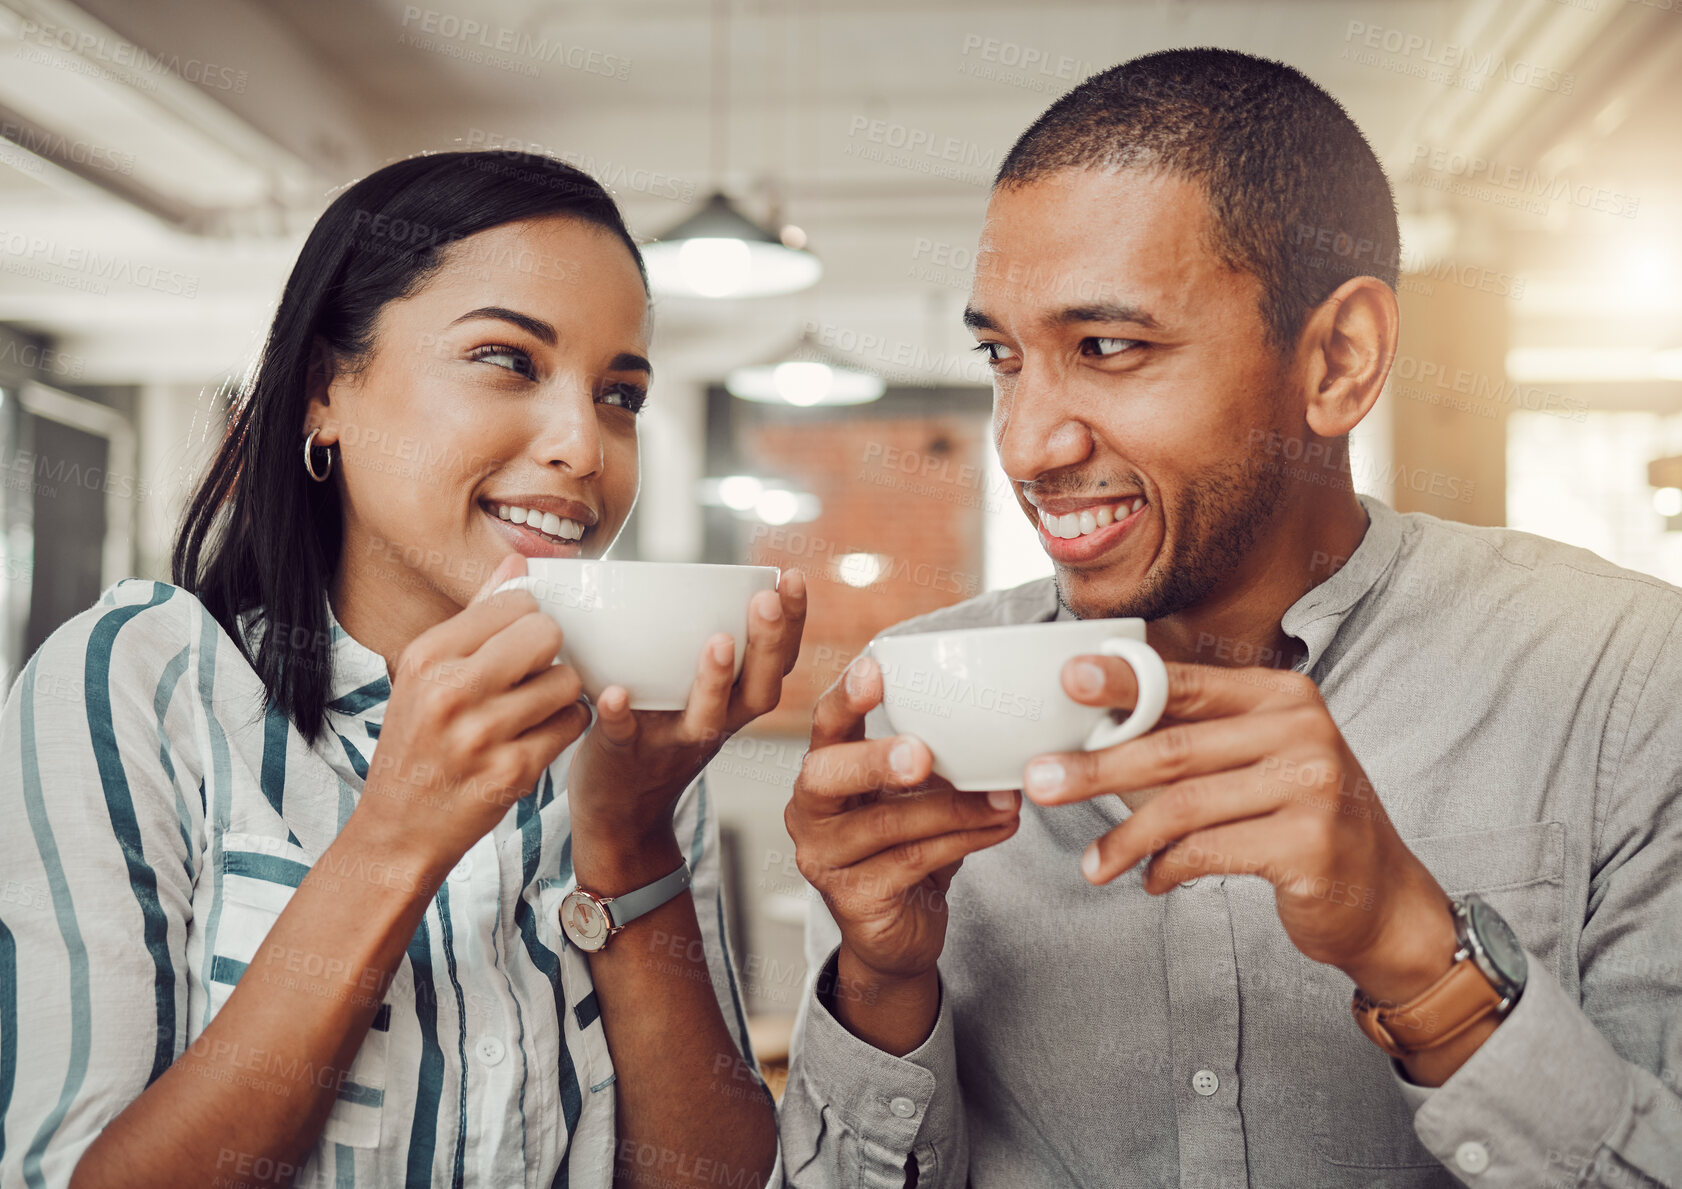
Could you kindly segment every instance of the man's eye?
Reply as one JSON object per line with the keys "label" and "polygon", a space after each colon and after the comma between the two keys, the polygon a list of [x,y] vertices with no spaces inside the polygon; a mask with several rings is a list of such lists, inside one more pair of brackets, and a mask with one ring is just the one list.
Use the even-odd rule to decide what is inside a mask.
{"label": "man's eye", "polygon": [[990,365],[1014,357],[1014,352],[1008,347],[1002,343],[990,341],[984,341],[977,344],[974,350],[983,354]]}
{"label": "man's eye", "polygon": [[475,362],[487,362],[528,379],[535,378],[535,367],[529,355],[524,351],[518,348],[499,345],[488,345],[474,349],[468,357]]}
{"label": "man's eye", "polygon": [[1093,348],[1085,353],[1103,357],[1118,355],[1139,345],[1139,341],[1120,338],[1089,338],[1083,341]]}

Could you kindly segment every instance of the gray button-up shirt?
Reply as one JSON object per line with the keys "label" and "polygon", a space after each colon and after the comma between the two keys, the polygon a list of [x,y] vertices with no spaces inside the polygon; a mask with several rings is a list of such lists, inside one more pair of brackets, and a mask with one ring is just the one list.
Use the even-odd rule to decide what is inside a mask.
{"label": "gray button-up shirt", "polygon": [[[1098,889],[1078,869],[1083,848],[1129,813],[1116,797],[1049,809],[1026,803],[1017,835],[966,860],[952,885],[938,1024],[920,1049],[896,1059],[847,1033],[808,987],[782,1112],[783,1156],[791,1186],[901,1186],[914,1152],[921,1189],[1129,1186],[1233,1187],[1682,1185],[1682,591],[1545,538],[1406,515],[1364,497],[1370,527],[1349,562],[1286,611],[1281,627],[1308,649],[1303,663],[1403,837],[1449,893],[1479,892],[1508,919],[1532,957],[1526,993],[1486,1044],[1440,1089],[1414,1087],[1354,1026],[1348,977],[1297,952],[1278,922],[1272,887],[1256,877],[1206,876],[1158,897],[1144,894],[1138,869]],[[1052,620],[1059,612],[1051,579],[972,600],[895,627],[899,632]],[[840,934],[815,894],[807,947],[814,975],[832,962]]]}

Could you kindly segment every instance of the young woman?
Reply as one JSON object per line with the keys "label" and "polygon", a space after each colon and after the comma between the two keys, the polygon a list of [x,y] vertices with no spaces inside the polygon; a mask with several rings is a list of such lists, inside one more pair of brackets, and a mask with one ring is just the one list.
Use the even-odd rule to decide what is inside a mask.
{"label": "young woman", "polygon": [[[464,1185],[763,1184],[777,1151],[772,1105],[752,1063],[722,927],[717,826],[699,773],[725,737],[774,705],[798,650],[806,598],[798,574],[754,599],[740,678],[727,636],[708,643],[684,712],[631,713],[624,689],[604,691],[592,715],[570,666],[552,664],[561,636],[527,592],[489,594],[533,557],[601,556],[624,524],[638,489],[637,418],[648,387],[648,296],[639,254],[609,196],[587,175],[540,155],[448,153],[395,163],[344,191],[317,223],[288,282],[257,370],[231,411],[226,439],[188,510],[174,556],[174,585],[126,579],[47,640],[10,691],[0,725],[0,870],[29,900],[0,905],[0,1183],[23,1186]],[[589,954],[565,938],[557,910],[573,886],[645,911]]]}

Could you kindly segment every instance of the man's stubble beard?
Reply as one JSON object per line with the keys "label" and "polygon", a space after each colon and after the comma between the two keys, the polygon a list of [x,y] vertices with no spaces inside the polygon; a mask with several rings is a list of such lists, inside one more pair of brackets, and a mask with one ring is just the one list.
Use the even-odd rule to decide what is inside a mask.
{"label": "man's stubble beard", "polygon": [[[1161,619],[1198,605],[1245,560],[1262,531],[1278,512],[1287,479],[1280,467],[1250,458],[1219,471],[1202,475],[1188,485],[1178,501],[1173,520],[1178,529],[1135,591],[1091,617]],[[1059,603],[1077,616],[1081,614],[1068,602],[1060,572],[1056,580]]]}

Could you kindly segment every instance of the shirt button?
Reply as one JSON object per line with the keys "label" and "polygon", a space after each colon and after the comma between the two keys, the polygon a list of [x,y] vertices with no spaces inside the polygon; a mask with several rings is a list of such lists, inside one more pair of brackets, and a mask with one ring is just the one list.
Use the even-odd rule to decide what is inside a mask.
{"label": "shirt button", "polygon": [[1459,1144],[1455,1152],[1455,1163],[1461,1171],[1473,1175],[1480,1174],[1488,1168],[1490,1161],[1490,1156],[1485,1145],[1477,1141],[1466,1141]]}
{"label": "shirt button", "polygon": [[1182,888],[1192,888],[1196,886],[1198,882],[1198,877],[1192,877],[1180,882],[1179,886]]}
{"label": "shirt button", "polygon": [[1205,1097],[1214,1095],[1219,1090],[1219,1081],[1217,1076],[1212,1070],[1202,1069],[1193,1074],[1191,1082],[1192,1087],[1197,1094]]}
{"label": "shirt button", "polygon": [[502,1042],[495,1037],[487,1036],[479,1039],[475,1046],[475,1052],[484,1064],[493,1066],[501,1062],[505,1054],[505,1048]]}
{"label": "shirt button", "polygon": [[473,860],[471,855],[465,855],[448,874],[449,881],[458,884],[466,881],[471,878],[473,867]]}
{"label": "shirt button", "polygon": [[899,1096],[892,1099],[889,1104],[890,1111],[897,1117],[907,1119],[914,1117],[917,1111],[916,1104],[909,1097]]}

